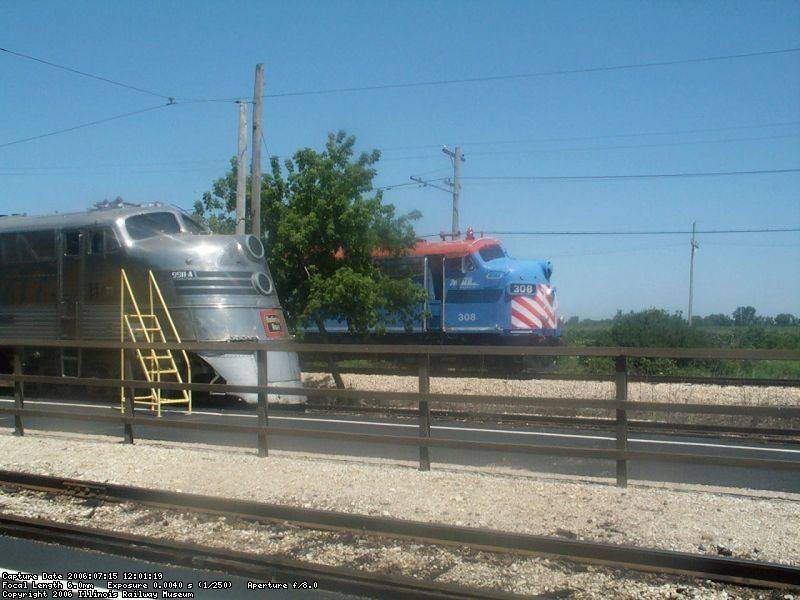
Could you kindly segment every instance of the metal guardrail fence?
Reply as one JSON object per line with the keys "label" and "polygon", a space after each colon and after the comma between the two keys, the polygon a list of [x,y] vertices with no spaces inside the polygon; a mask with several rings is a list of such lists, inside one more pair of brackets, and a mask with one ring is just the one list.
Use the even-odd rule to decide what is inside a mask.
{"label": "metal guardrail fence", "polygon": [[[800,418],[800,406],[782,407],[702,404],[698,403],[674,404],[628,400],[628,358],[683,358],[737,360],[779,360],[800,361],[800,352],[787,350],[720,349],[698,348],[547,347],[401,346],[336,344],[307,344],[294,341],[260,343],[152,343],[0,339],[0,347],[15,348],[13,373],[0,376],[0,383],[14,386],[14,408],[0,408],[0,414],[14,414],[15,435],[24,435],[24,417],[44,417],[118,423],[122,425],[125,443],[134,443],[134,427],[139,425],[247,433],[256,434],[259,457],[267,457],[270,435],[300,436],[419,447],[419,470],[431,470],[430,448],[511,452],[615,460],[617,486],[625,487],[628,480],[627,467],[630,460],[657,461],[800,471],[800,461],[659,452],[632,451],[628,446],[629,412],[646,412],[786,418]],[[405,400],[418,404],[419,430],[417,437],[284,428],[269,425],[267,394],[298,395],[298,389],[266,384],[268,351],[279,351],[348,354],[416,355],[418,359],[418,393],[304,388],[302,394],[311,397],[387,400]],[[430,392],[430,357],[435,355],[494,355],[610,357],[615,359],[615,399],[516,397],[481,395],[435,394]],[[71,378],[24,374],[20,358],[24,348],[48,348],[151,350],[254,352],[257,358],[258,386],[220,384],[158,382],[130,379]],[[466,401],[477,403],[499,402],[524,406],[558,408],[568,402],[571,409],[607,409],[615,414],[615,449],[592,449],[560,446],[439,439],[431,438],[431,404]],[[155,420],[135,416],[133,401],[136,387],[228,393],[247,392],[258,394],[257,421],[256,426]],[[24,387],[26,383],[122,388],[126,389],[124,409],[119,416],[104,414],[79,414],[61,411],[26,409],[24,405]]]}

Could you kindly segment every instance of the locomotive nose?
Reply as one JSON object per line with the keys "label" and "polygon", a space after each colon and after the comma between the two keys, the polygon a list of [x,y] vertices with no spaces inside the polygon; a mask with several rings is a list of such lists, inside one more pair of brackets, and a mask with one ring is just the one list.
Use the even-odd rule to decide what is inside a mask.
{"label": "locomotive nose", "polygon": [[186,264],[205,264],[209,266],[243,265],[249,262],[259,262],[263,261],[265,254],[264,244],[254,235],[238,236],[208,235],[203,237],[201,242],[187,248],[189,252],[186,258]]}
{"label": "locomotive nose", "polygon": [[252,235],[247,235],[245,241],[245,246],[247,250],[252,257],[257,260],[264,258],[265,251],[264,247],[262,243],[256,236]]}

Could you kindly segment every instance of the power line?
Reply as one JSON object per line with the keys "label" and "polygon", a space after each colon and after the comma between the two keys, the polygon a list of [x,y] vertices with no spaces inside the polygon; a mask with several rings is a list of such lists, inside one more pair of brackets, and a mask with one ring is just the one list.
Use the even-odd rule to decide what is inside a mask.
{"label": "power line", "polygon": [[221,102],[236,102],[236,98],[203,99],[183,98],[164,94],[111,79],[62,65],[36,57],[0,47],[0,51],[22,58],[36,62],[61,70],[110,84],[153,96],[165,99],[172,103],[178,100],[188,103]]}
{"label": "power line", "polygon": [[381,186],[374,188],[376,191],[379,190],[385,191],[403,187],[412,186],[416,186],[421,185],[417,182],[404,182],[406,183],[392,184],[394,185]]}
{"label": "power line", "polygon": [[[487,231],[482,233],[488,235],[501,235],[505,236],[518,235],[561,236],[632,236],[655,235],[685,235],[692,234],[692,230],[652,230],[650,231]],[[697,231],[693,233],[706,235],[727,234],[752,234],[800,232],[800,228],[785,228],[783,229],[726,229]],[[439,237],[441,234],[432,234],[417,237],[430,238]]]}
{"label": "power line", "polygon": [[798,138],[800,134],[785,134],[787,135],[766,136],[739,138],[733,138],[710,140],[701,140],[677,142],[608,146],[604,146],[557,148],[544,148],[528,150],[510,150],[501,152],[493,151],[479,151],[470,153],[471,156],[481,155],[486,156],[496,156],[512,154],[528,154],[561,152],[584,151],[614,150],[621,149],[635,149],[669,147],[727,143],[734,142],[743,142]]}
{"label": "power line", "polygon": [[497,182],[508,181],[585,181],[608,180],[622,180],[668,178],[702,177],[735,176],[790,173],[800,172],[800,168],[784,169],[739,171],[716,172],[672,173],[628,175],[603,175],[581,176],[481,176],[463,177],[464,180]]}
{"label": "power line", "polygon": [[90,122],[51,132],[3,143],[0,144],[0,148],[6,147],[68,132],[120,119],[176,105],[176,102],[172,101],[167,103],[110,117]]}
{"label": "power line", "polygon": [[89,78],[101,81],[113,85],[133,90],[142,93],[162,98],[168,100],[174,100],[174,97],[166,95],[142,88],[134,86],[110,79],[61,65],[42,59],[14,51],[4,48],[0,48],[0,51],[19,57],[46,65],[58,69]]}
{"label": "power line", "polygon": [[[607,139],[613,139],[637,137],[666,136],[701,133],[710,133],[727,131],[792,126],[800,124],[800,121],[788,121],[753,125],[695,129],[668,131],[637,132],[620,134],[610,134],[594,136],[584,136],[557,138],[546,138],[518,140],[480,141],[458,142],[462,146],[503,145],[512,145],[582,141],[589,141]],[[423,145],[382,148],[381,152],[435,148],[440,148],[442,144],[423,144]]]}
{"label": "power line", "polygon": [[338,93],[434,86],[470,83],[522,79],[549,76],[592,73],[649,68],[706,62],[730,60],[798,52],[800,48],[787,48],[767,51],[717,56],[646,63],[638,63],[608,66],[534,72],[530,73],[513,74],[445,80],[435,80],[342,88],[336,88],[269,94],[264,97],[277,98],[329,94]]}
{"label": "power line", "polygon": [[267,144],[262,131],[260,137],[268,159],[269,160],[271,155],[270,154]]}
{"label": "power line", "polygon": [[[603,175],[581,176],[480,176],[462,177],[461,180],[467,180],[488,183],[517,182],[568,182],[618,180],[670,178],[711,177],[720,176],[738,176],[772,174],[780,174],[800,172],[800,168],[793,168],[789,169],[761,170],[739,171],[680,173],[647,174],[633,175]],[[377,188],[386,190],[414,185],[419,185],[432,182],[443,181],[448,178],[442,177],[427,180],[423,182],[401,183]]]}
{"label": "power line", "polygon": [[[556,148],[541,148],[525,150],[485,151],[471,151],[470,156],[494,156],[547,153],[570,152],[585,152],[611,150],[654,148],[698,145],[709,144],[721,144],[735,142],[744,142],[786,139],[797,139],[800,134],[785,134],[787,135],[765,136],[738,138],[732,138],[712,140],[701,140],[678,142],[607,146],[591,146]],[[423,160],[437,158],[437,155],[398,156],[386,158],[382,157],[382,162],[410,160]],[[491,142],[487,142],[482,145],[494,144]],[[528,142],[515,142],[520,144]]]}

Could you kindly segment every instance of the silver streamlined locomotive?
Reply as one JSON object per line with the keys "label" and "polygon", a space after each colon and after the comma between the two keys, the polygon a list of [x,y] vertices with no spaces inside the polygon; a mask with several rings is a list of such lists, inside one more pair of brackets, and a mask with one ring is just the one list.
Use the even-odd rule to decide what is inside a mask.
{"label": "silver streamlined locomotive", "polygon": [[[182,341],[265,342],[287,336],[285,321],[259,239],[251,235],[212,235],[183,212],[158,205],[133,205],[120,202],[102,203],[87,212],[34,217],[22,216],[0,216],[0,338],[30,338],[84,340],[120,340],[120,271],[124,268],[134,287],[143,287],[150,270],[158,283]],[[223,380],[231,385],[257,385],[254,353],[232,352],[203,352],[192,355],[192,379],[196,382]],[[64,350],[57,354],[41,352],[27,359],[29,365],[46,374],[101,377],[118,375],[118,361],[108,359],[108,353]],[[272,385],[301,388],[299,364],[295,353],[269,351],[268,356],[268,382]],[[292,404],[304,402],[304,396],[269,396],[269,402]],[[0,370],[10,365],[12,349],[0,347]],[[256,402],[256,394],[240,393],[240,397],[250,403]]]}

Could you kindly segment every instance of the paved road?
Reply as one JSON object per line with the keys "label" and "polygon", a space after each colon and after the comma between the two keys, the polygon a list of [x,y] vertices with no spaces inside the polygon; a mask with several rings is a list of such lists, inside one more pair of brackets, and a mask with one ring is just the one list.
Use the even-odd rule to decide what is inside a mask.
{"label": "paved road", "polygon": [[[248,589],[248,582],[265,583],[255,579],[249,580],[219,572],[171,566],[92,551],[80,550],[59,545],[19,539],[0,535],[0,574],[2,591],[7,593],[44,590],[34,585],[59,586],[68,593],[71,586],[77,598],[77,588],[96,591],[104,594],[123,583],[142,583],[148,587],[140,591],[161,599],[163,589],[179,592],[192,592],[194,599],[207,600],[221,598],[225,600],[251,600],[268,596],[287,600],[311,597],[330,600],[348,600],[360,597],[319,590],[312,591],[273,589],[268,590]],[[208,584],[230,586],[225,589],[207,589]],[[59,574],[62,578],[56,581],[52,574]],[[292,587],[293,581],[280,582]],[[70,574],[79,576],[70,581]],[[42,578],[43,573],[47,573],[50,578]],[[22,589],[10,586],[25,585]],[[48,590],[46,598],[53,597]],[[133,575],[126,578],[126,573]]]}
{"label": "paved road", "polygon": [[[800,492],[800,478],[795,471],[756,469],[658,462],[632,461],[627,468],[631,480],[661,481]],[[432,436],[442,438],[588,448],[615,448],[613,433],[602,429],[476,424],[440,420],[433,423]],[[608,460],[462,450],[431,449],[432,463],[504,466],[541,472],[614,478],[616,464]],[[629,437],[629,449],[637,450],[778,459],[800,461],[800,446],[791,444],[766,444],[751,440],[736,441],[718,438],[637,434]],[[277,409],[270,412],[270,424],[300,430],[330,430],[412,436],[417,436],[417,424],[413,419],[319,415]],[[311,436],[271,436],[269,442],[272,449],[343,455],[350,455],[414,461],[418,459],[417,447],[320,439]],[[135,437],[256,448],[255,435],[200,430],[196,431],[142,426],[135,429]],[[205,423],[224,423],[257,424],[253,408],[236,405],[232,407],[218,403],[196,409],[191,416],[179,410],[167,410],[162,418]],[[66,421],[28,419],[25,427],[122,436],[122,426],[76,420]],[[111,405],[69,400],[43,399],[26,401],[26,406],[81,412],[96,411],[101,405],[113,415]],[[0,426],[13,427],[13,417],[2,416]],[[12,400],[0,398],[0,406],[10,406]],[[141,417],[150,414],[141,410]]]}

